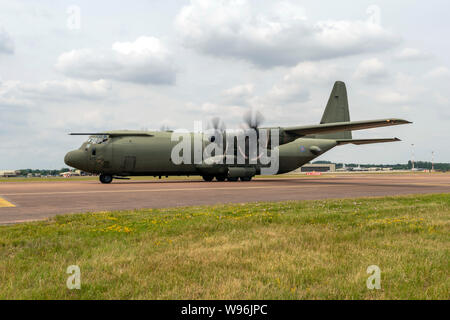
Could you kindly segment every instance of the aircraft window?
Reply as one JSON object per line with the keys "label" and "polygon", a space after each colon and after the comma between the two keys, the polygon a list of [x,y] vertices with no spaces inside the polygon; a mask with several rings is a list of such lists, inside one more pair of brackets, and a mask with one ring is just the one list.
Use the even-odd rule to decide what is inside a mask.
{"label": "aircraft window", "polygon": [[100,144],[108,141],[109,137],[108,135],[99,135],[95,136],[91,136],[88,140],[87,142],[89,143],[96,144]]}
{"label": "aircraft window", "polygon": [[92,151],[92,156],[95,156],[96,154],[96,148],[93,148]]}

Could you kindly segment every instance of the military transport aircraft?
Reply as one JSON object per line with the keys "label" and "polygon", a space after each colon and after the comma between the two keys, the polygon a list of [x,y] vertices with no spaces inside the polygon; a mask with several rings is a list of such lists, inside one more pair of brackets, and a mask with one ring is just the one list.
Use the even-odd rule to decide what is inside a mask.
{"label": "military transport aircraft", "polygon": [[[173,131],[113,131],[94,133],[71,133],[71,135],[90,135],[88,139],[79,149],[67,153],[64,160],[67,165],[90,173],[99,174],[101,183],[111,183],[114,178],[121,179],[131,176],[178,176],[201,175],[205,181],[212,181],[215,177],[216,181],[249,181],[256,175],[263,173],[266,165],[249,161],[248,150],[248,136],[245,140],[244,163],[230,160],[237,157],[243,151],[232,143],[231,149],[227,138],[230,134],[216,118],[213,122],[213,133],[188,133],[193,140],[200,136],[202,147],[206,148],[209,144],[215,144],[226,152],[214,154],[209,158],[201,157],[200,162],[189,162],[174,163],[173,158],[173,148],[179,143],[173,139]],[[346,88],[343,82],[337,81],[334,85],[324,113],[319,124],[303,126],[264,128],[259,127],[261,120],[260,115],[246,117],[248,129],[243,130],[245,136],[248,130],[255,130],[257,140],[261,139],[263,129],[269,132],[274,129],[278,130],[278,143],[265,142],[266,151],[270,152],[276,150],[278,164],[276,174],[286,173],[298,168],[336,146],[351,144],[359,145],[377,143],[401,141],[397,138],[375,139],[353,139],[350,131],[412,123],[405,120],[392,118],[386,119],[358,121],[350,121]],[[225,161],[217,161],[218,157]]]}

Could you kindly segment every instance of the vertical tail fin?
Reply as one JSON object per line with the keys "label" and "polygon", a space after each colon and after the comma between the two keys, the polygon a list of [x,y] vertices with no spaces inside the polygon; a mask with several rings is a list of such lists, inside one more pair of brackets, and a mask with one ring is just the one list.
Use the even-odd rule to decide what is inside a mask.
{"label": "vertical tail fin", "polygon": [[[340,81],[336,81],[334,85],[331,93],[324,113],[320,122],[321,124],[328,123],[345,122],[350,121],[350,117],[349,110],[347,92],[345,83]],[[352,139],[351,131],[346,131],[342,132],[339,132],[327,134],[317,135],[316,138],[329,139]]]}

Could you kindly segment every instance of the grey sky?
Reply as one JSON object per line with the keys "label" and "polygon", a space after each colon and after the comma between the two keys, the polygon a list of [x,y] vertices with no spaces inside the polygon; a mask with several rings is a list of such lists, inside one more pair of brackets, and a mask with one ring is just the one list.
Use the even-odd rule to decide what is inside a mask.
{"label": "grey sky", "polygon": [[[207,120],[214,116],[221,116],[229,127],[239,126],[244,111],[254,106],[265,114],[265,125],[298,125],[319,122],[334,81],[343,79],[347,84],[352,120],[399,117],[414,121],[413,125],[355,132],[353,137],[400,137],[401,143],[337,148],[320,158],[334,161],[384,163],[407,162],[411,155],[411,144],[415,144],[416,159],[431,160],[431,151],[435,151],[435,161],[450,162],[450,71],[449,42],[445,40],[450,31],[450,3],[446,1],[294,1],[135,1],[127,5],[120,1],[0,1],[0,169],[33,168],[61,168],[65,152],[80,145],[83,138],[67,136],[67,132],[121,129],[157,129],[164,125],[174,128],[193,129],[194,120]],[[81,9],[79,29],[73,7]]]}

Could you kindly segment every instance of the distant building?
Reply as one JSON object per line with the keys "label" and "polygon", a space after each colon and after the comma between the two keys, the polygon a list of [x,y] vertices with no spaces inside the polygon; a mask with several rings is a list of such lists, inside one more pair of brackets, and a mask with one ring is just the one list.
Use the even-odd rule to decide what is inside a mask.
{"label": "distant building", "polygon": [[369,171],[369,169],[367,168],[362,167],[364,168],[362,168],[359,164],[358,167],[354,167],[350,170],[353,171],[360,172],[365,171]]}
{"label": "distant building", "polygon": [[85,172],[80,170],[76,170],[72,171],[69,171],[60,173],[59,175],[63,177],[80,176],[84,176],[89,175]]}
{"label": "distant building", "polygon": [[0,177],[16,177],[20,175],[20,171],[16,170],[0,170]]}
{"label": "distant building", "polygon": [[60,176],[65,177],[77,176],[81,176],[81,174],[80,170],[75,170],[77,171],[69,171],[60,173]]}
{"label": "distant building", "polygon": [[294,173],[305,172],[335,172],[336,170],[336,165],[334,164],[306,164],[300,168],[293,171]]}
{"label": "distant building", "polygon": [[388,167],[372,167],[368,168],[368,171],[392,171],[392,168]]}
{"label": "distant building", "polygon": [[27,176],[27,178],[37,177],[41,177],[41,173],[28,173]]}

